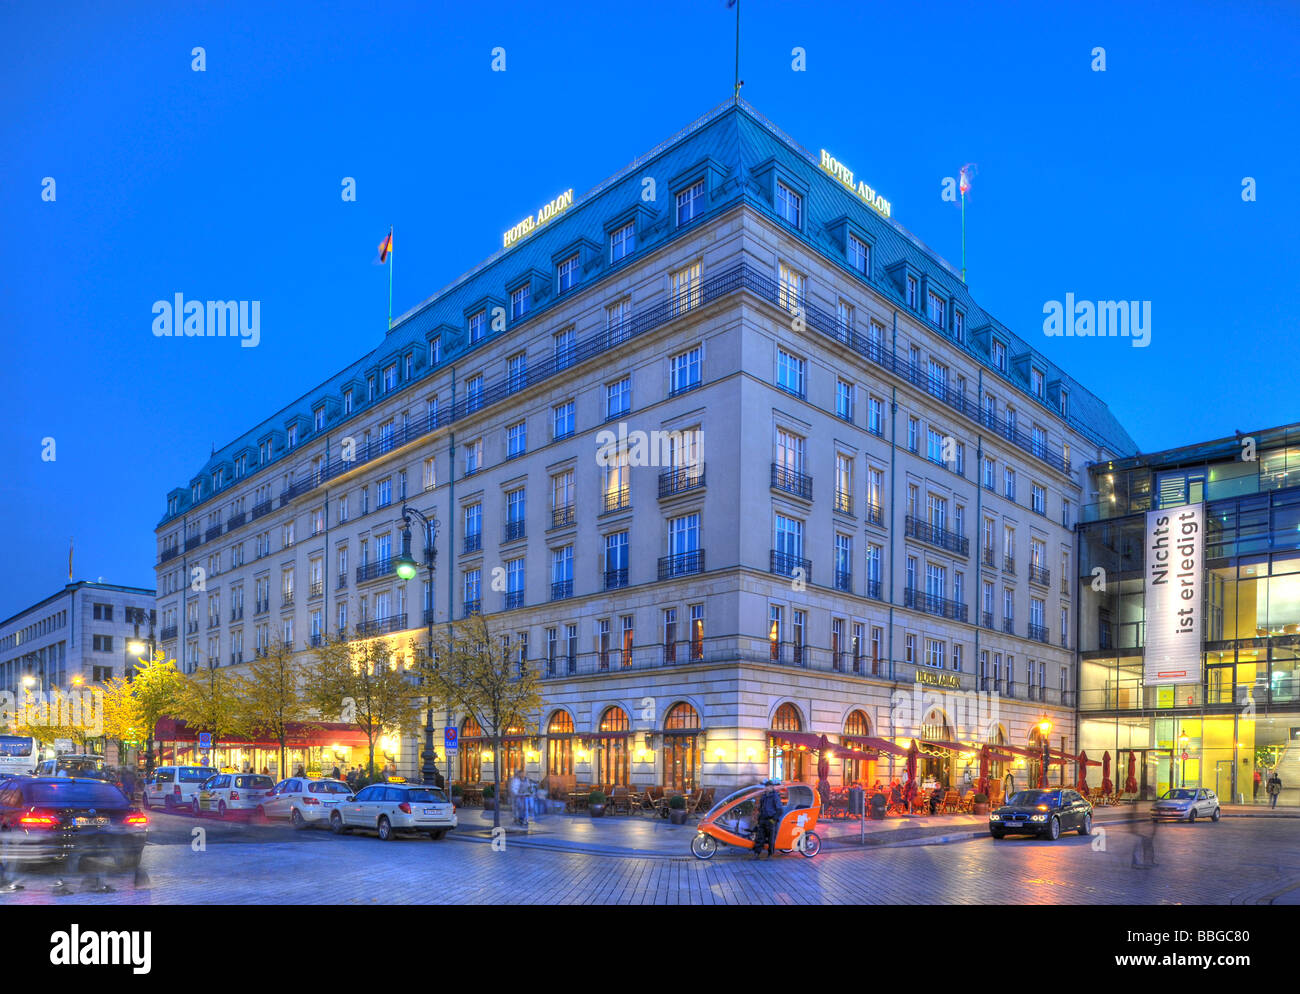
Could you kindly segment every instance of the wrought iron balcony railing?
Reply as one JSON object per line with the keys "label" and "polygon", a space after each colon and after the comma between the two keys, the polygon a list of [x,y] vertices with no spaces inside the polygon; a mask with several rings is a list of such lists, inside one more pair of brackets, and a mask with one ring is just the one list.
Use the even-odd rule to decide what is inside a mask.
{"label": "wrought iron balcony railing", "polygon": [[1031,563],[1028,568],[1028,576],[1029,582],[1043,586],[1050,586],[1050,570]]}
{"label": "wrought iron balcony railing", "polygon": [[703,463],[696,466],[673,469],[660,474],[658,482],[658,497],[664,498],[702,488],[705,484],[705,472]]}
{"label": "wrought iron balcony railing", "polygon": [[658,561],[658,567],[657,576],[660,581],[704,571],[704,550],[697,549],[662,557]]}
{"label": "wrought iron balcony railing", "polygon": [[927,613],[953,620],[965,622],[967,618],[968,606],[962,603],[941,596],[933,595],[911,588],[906,588],[904,592],[904,605]]}
{"label": "wrought iron balcony railing", "polygon": [[905,535],[963,556],[969,555],[969,539],[907,514],[905,518]]}
{"label": "wrought iron balcony railing", "polygon": [[571,503],[565,505],[554,507],[552,511],[552,521],[551,528],[557,528],[573,525],[575,520],[575,505]]}
{"label": "wrought iron balcony railing", "polygon": [[812,566],[811,560],[778,550],[770,549],[769,571],[774,574],[792,577],[797,569],[802,571],[802,577],[805,581],[810,579]]}
{"label": "wrought iron balcony railing", "polygon": [[620,568],[606,569],[604,573],[604,590],[611,590],[626,587],[629,581],[628,576],[628,569],[625,567]]}
{"label": "wrought iron balcony railing", "polygon": [[784,492],[806,500],[812,500],[813,494],[813,480],[810,475],[782,466],[774,462],[771,466],[771,487]]}
{"label": "wrought iron balcony railing", "polygon": [[395,561],[389,557],[362,564],[356,568],[356,581],[360,583],[380,578],[395,572]]}

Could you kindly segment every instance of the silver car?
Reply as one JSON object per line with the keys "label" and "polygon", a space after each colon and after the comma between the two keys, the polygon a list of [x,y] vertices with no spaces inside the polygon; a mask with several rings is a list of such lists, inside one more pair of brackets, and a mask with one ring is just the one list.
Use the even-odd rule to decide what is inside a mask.
{"label": "silver car", "polygon": [[352,790],[345,782],[338,780],[294,777],[277,784],[272,792],[264,798],[258,813],[266,819],[288,819],[295,828],[303,828],[309,825],[328,825],[330,815],[336,806],[352,794]]}
{"label": "silver car", "polygon": [[447,831],[457,826],[458,821],[452,804],[443,791],[437,788],[418,784],[389,784],[370,785],[336,805],[330,813],[330,829],[336,834],[346,834],[354,830],[375,831],[381,840],[392,840],[400,833],[425,833],[435,840],[443,838]]}
{"label": "silver car", "polygon": [[1151,815],[1153,821],[1165,819],[1195,821],[1197,817],[1207,817],[1216,822],[1220,819],[1220,805],[1218,797],[1213,791],[1203,788],[1176,788],[1165,791],[1153,804]]}

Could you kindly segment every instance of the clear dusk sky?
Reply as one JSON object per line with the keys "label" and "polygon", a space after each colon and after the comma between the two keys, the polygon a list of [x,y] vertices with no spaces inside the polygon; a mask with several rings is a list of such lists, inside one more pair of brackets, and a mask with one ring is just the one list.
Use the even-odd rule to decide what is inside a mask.
{"label": "clear dusk sky", "polygon": [[[721,0],[539,3],[7,3],[0,8],[0,321],[9,356],[0,375],[0,514],[8,556],[0,578],[0,619],[55,591],[66,581],[68,537],[76,537],[76,578],[153,587],[154,532],[170,488],[187,484],[207,455],[376,345],[386,329],[387,273],[373,262],[380,239],[395,224],[395,314],[412,307],[497,249],[503,231],[566,188],[585,191],[732,94],[734,15]],[[981,304],[1104,399],[1144,451],[1300,420],[1296,326],[1300,207],[1297,144],[1298,3],[948,4],[742,0],[742,95],[808,149],[827,148],[892,202],[894,218],[955,265],[960,265],[960,211],[939,194],[965,162],[978,165],[967,213],[969,285]],[[228,339],[155,339],[152,304],[182,292],[187,298],[261,300],[261,345],[251,349]],[[1151,300],[1152,343],[1043,337],[1043,305],[1070,292],[1080,299]],[[342,178],[356,178],[357,202],[341,200]],[[492,48],[506,49],[506,72],[491,72]],[[194,47],[206,49],[206,72],[191,70]],[[806,50],[806,72],[791,71],[794,47]],[[1256,180],[1257,201],[1242,201],[1243,178]],[[1106,71],[1092,71],[1094,47],[1105,48]],[[55,461],[41,460],[44,438],[55,439]],[[43,178],[55,179],[55,201],[42,200]]]}

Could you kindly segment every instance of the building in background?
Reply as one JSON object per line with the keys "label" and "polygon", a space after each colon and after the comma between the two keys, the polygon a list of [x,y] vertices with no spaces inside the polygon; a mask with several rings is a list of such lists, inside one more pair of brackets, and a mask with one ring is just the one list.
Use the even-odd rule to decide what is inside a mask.
{"label": "building in background", "polygon": [[[1175,786],[1209,787],[1222,798],[1267,804],[1266,779],[1276,769],[1284,786],[1281,803],[1297,804],[1300,789],[1300,426],[1295,424],[1155,453],[1102,462],[1089,468],[1091,498],[1079,529],[1080,739],[1091,756],[1110,750],[1123,774],[1133,754],[1140,789],[1146,798]],[[1170,611],[1153,592],[1160,586],[1200,594],[1185,600],[1186,614]],[[1188,646],[1156,649],[1154,639],[1175,631],[1184,617],[1188,625]]]}
{"label": "building in background", "polygon": [[[1073,526],[1085,495],[1084,464],[1126,456],[1137,449],[1100,400],[977,305],[956,271],[893,220],[889,202],[827,153],[809,153],[743,101],[728,101],[579,198],[562,195],[501,235],[506,247],[394,322],[376,347],[213,454],[192,478],[170,492],[158,529],[158,613],[164,647],[188,670],[241,665],[279,639],[306,653],[329,637],[386,635],[422,645],[425,628],[480,611],[544,682],[544,709],[494,757],[474,723],[443,715],[460,729],[456,779],[488,779],[494,762],[558,782],[724,786],[765,776],[814,780],[820,737],[853,754],[832,760],[831,782],[882,777],[902,768],[899,743],[923,740],[924,772],[956,782],[982,742],[1001,743],[1022,787],[1035,773],[1044,731],[1052,746],[1075,752]],[[396,577],[404,501],[440,518],[437,586]],[[414,729],[394,748],[403,774],[419,766]]]}

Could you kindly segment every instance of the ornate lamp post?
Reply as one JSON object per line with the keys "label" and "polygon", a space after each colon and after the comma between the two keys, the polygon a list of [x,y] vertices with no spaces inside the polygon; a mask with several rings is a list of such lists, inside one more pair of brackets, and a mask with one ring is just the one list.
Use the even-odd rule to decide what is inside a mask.
{"label": "ornate lamp post", "polygon": [[[429,605],[426,611],[427,635],[427,656],[426,665],[434,665],[434,581],[436,562],[436,539],[438,531],[438,523],[435,511],[431,519],[419,510],[404,504],[401,511],[404,524],[402,536],[402,552],[396,563],[396,574],[403,580],[413,579],[418,573],[418,564],[411,554],[411,518],[416,517],[424,526],[424,537],[425,565],[428,571]],[[434,744],[433,700],[426,673],[421,672],[421,682],[426,685],[426,716],[421,773],[422,783],[432,786],[437,772]],[[449,780],[451,772],[449,764]]]}

